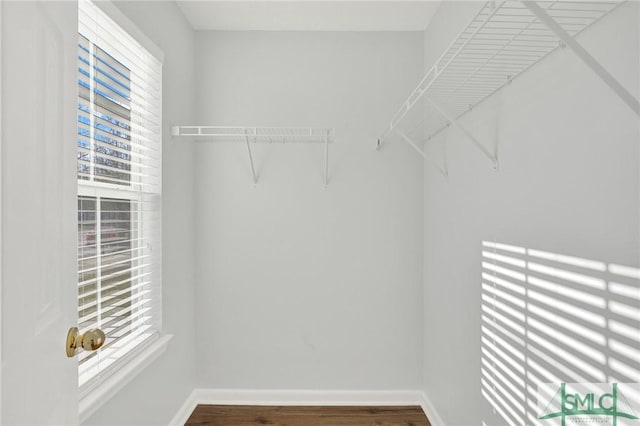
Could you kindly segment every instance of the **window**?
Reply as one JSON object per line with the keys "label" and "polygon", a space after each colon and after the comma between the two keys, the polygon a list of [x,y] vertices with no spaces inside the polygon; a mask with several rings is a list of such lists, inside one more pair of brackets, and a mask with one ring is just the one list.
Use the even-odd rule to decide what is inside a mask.
{"label": "window", "polygon": [[104,347],[94,352],[82,352],[79,356],[79,384],[83,395],[156,338],[161,330],[161,227],[160,217],[161,197],[161,63],[92,3],[82,0],[79,4],[77,153],[78,211],[78,320],[81,333],[91,328],[101,328],[107,337]]}

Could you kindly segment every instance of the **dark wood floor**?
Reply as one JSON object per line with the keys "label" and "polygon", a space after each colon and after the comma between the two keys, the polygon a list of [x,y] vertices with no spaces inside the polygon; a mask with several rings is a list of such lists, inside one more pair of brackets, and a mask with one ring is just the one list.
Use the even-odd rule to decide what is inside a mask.
{"label": "dark wood floor", "polygon": [[241,406],[219,405],[198,405],[185,425],[240,426],[269,425],[294,426],[431,426],[421,407],[413,406],[390,407],[386,406],[369,407],[309,406]]}

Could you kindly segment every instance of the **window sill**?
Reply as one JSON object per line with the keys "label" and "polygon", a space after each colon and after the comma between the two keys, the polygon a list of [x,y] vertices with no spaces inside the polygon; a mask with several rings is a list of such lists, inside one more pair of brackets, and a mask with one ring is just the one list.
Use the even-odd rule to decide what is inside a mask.
{"label": "window sill", "polygon": [[156,340],[147,348],[103,382],[97,387],[91,391],[79,401],[79,418],[81,424],[85,421],[133,379],[143,370],[155,360],[166,350],[173,335],[163,335]]}

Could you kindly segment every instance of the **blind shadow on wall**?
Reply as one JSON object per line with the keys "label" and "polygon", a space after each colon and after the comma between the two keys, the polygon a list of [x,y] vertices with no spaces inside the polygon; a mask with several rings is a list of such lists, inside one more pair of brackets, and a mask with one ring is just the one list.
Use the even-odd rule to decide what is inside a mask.
{"label": "blind shadow on wall", "polygon": [[[636,268],[485,240],[482,245],[481,342],[481,393],[496,414],[509,425],[530,424],[550,425],[557,423],[540,419],[537,394],[539,386],[545,383],[585,383],[640,383],[640,270]],[[640,402],[637,385],[625,389],[626,399]]]}

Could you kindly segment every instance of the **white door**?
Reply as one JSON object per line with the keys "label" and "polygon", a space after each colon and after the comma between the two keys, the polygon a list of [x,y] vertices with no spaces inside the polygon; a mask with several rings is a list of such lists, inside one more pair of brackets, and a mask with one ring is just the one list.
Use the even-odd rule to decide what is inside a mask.
{"label": "white door", "polygon": [[45,0],[29,2],[0,1],[1,12],[2,106],[2,166],[2,230],[2,333],[2,424],[11,425],[76,424],[78,419],[77,378],[77,358],[66,358],[65,339],[68,328],[76,324],[76,245],[75,114],[77,102],[76,62],[77,30],[77,3],[70,1],[50,2]]}

